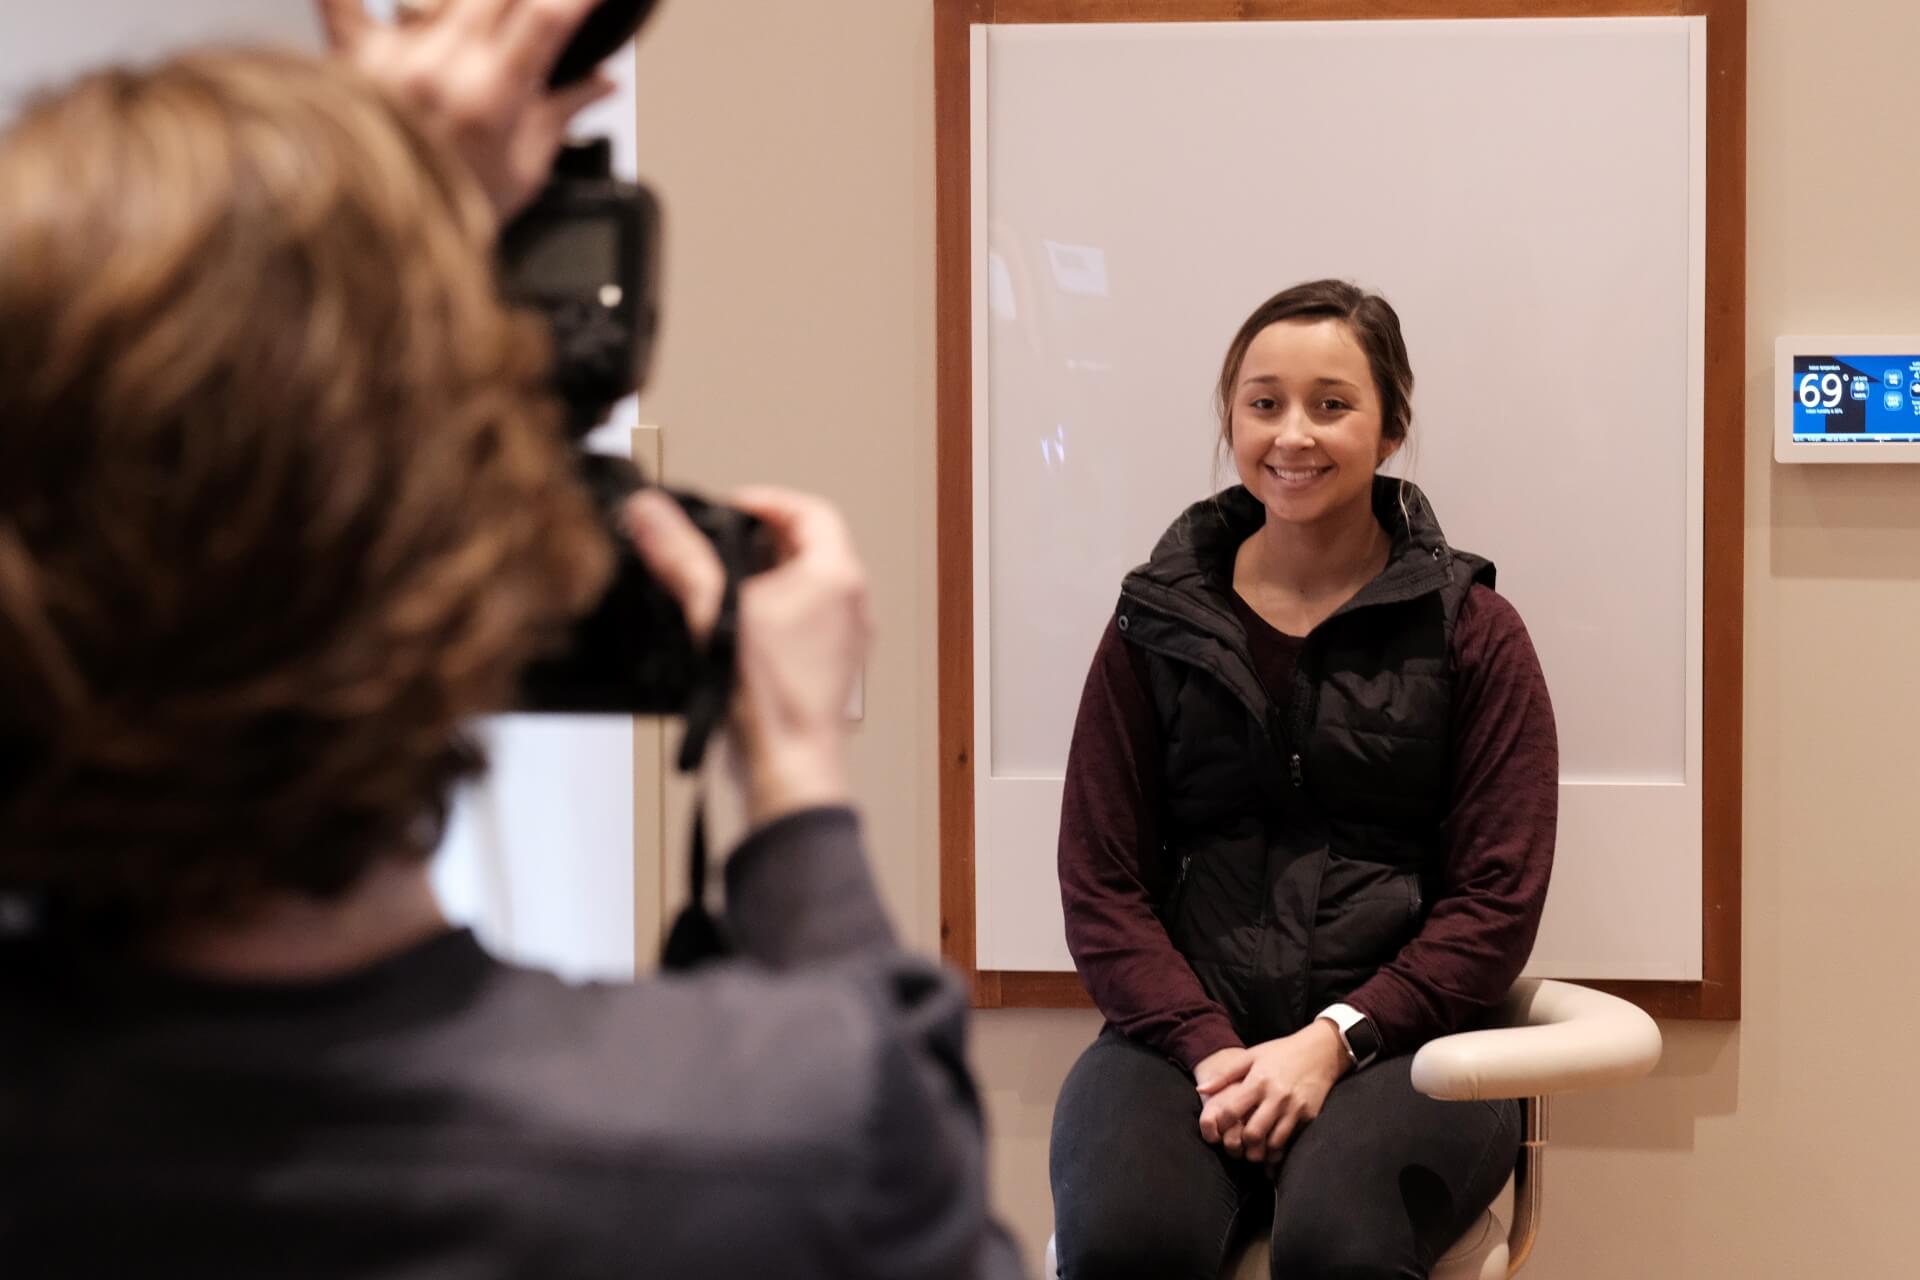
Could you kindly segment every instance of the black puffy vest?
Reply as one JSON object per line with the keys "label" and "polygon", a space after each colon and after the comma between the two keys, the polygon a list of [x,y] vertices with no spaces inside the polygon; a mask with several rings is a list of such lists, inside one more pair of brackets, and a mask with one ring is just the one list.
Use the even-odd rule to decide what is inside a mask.
{"label": "black puffy vest", "polygon": [[1392,960],[1421,924],[1451,790],[1452,631],[1471,585],[1494,583],[1492,564],[1449,547],[1423,495],[1414,485],[1379,477],[1373,495],[1376,512],[1394,541],[1386,569],[1306,639],[1286,701],[1270,697],[1255,672],[1245,632],[1230,603],[1235,552],[1264,521],[1264,509],[1241,487],[1189,507],[1124,584],[1115,625],[1147,656],[1152,698],[1164,738],[1162,840],[1180,874],[1161,912],[1170,937],[1249,1044],[1293,1032]]}

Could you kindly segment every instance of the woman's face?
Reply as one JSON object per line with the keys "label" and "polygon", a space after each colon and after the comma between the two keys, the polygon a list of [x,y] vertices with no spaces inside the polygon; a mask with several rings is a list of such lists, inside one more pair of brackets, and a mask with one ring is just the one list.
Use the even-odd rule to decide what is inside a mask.
{"label": "woman's face", "polygon": [[1250,492],[1263,503],[1271,519],[1308,526],[1349,510],[1355,503],[1370,505],[1373,474],[1399,445],[1383,439],[1382,407],[1367,357],[1346,323],[1333,318],[1277,322],[1261,331],[1250,344],[1239,371],[1230,418],[1230,441],[1238,474]]}

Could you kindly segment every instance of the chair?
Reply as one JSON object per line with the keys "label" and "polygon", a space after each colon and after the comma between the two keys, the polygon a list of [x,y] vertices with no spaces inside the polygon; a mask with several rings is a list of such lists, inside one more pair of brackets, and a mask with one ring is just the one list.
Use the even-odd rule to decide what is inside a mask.
{"label": "chair", "polygon": [[[1592,989],[1558,981],[1522,979],[1503,1001],[1492,1028],[1442,1037],[1418,1051],[1411,1070],[1414,1087],[1431,1097],[1452,1101],[1520,1099],[1525,1131],[1511,1185],[1511,1227],[1492,1208],[1438,1261],[1430,1280],[1506,1280],[1519,1272],[1532,1251],[1539,1229],[1549,1096],[1556,1094],[1623,1084],[1647,1075],[1659,1060],[1663,1042],[1654,1020],[1629,1002]],[[1222,1280],[1269,1280],[1268,1243],[1263,1235],[1241,1245],[1222,1271]],[[1058,1276],[1054,1240],[1048,1242],[1044,1276]]]}

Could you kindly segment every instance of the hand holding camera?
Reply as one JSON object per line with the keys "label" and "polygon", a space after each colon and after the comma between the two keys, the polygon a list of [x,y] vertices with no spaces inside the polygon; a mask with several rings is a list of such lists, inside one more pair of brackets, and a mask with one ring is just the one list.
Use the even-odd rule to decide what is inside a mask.
{"label": "hand holding camera", "polygon": [[[868,649],[872,627],[865,573],[841,515],[822,499],[774,488],[752,488],[733,495],[734,506],[761,521],[775,542],[776,565],[739,583],[738,683],[733,700],[733,720],[746,766],[749,814],[757,825],[801,809],[846,802],[849,795],[845,758],[845,706]],[[627,507],[627,525],[643,562],[679,602],[697,641],[704,642],[717,617],[727,574],[713,544],[676,503],[654,489],[635,496]]]}

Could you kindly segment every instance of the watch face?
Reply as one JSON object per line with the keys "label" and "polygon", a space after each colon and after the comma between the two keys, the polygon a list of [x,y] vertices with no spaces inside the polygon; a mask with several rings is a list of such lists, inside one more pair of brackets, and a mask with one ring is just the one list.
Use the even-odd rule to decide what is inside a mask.
{"label": "watch face", "polygon": [[1364,1065],[1379,1054],[1381,1043],[1377,1030],[1369,1018],[1361,1018],[1345,1031],[1349,1048],[1359,1065]]}

